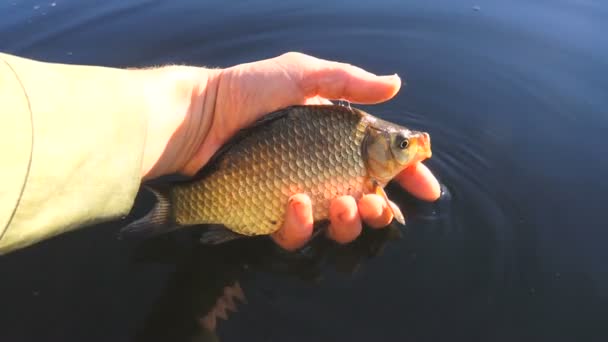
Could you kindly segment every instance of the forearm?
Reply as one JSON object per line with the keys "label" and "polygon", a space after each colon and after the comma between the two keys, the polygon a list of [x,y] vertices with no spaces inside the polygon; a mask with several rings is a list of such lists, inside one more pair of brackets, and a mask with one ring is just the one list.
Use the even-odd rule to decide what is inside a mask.
{"label": "forearm", "polygon": [[140,70],[144,75],[146,86],[144,95],[148,104],[148,125],[146,143],[142,168],[142,175],[144,180],[151,179],[164,175],[176,173],[188,173],[185,168],[202,145],[206,143],[213,120],[215,106],[217,85],[219,81],[220,70],[186,66],[167,66],[161,68]]}
{"label": "forearm", "polygon": [[[163,175],[164,170],[158,168],[163,149],[168,143],[160,132],[169,132],[171,128],[158,126],[164,123],[178,124],[192,105],[186,94],[192,95],[192,82],[196,68],[181,74],[174,71],[151,70],[129,70],[88,66],[79,66],[45,63],[0,54],[0,58],[8,63],[22,86],[30,110],[23,111],[23,103],[10,100],[0,104],[2,116],[31,114],[31,154],[23,188],[12,208],[4,207],[9,201],[2,201],[2,211],[8,213],[9,221],[0,231],[0,254],[84,225],[116,218],[129,212],[143,176]],[[12,160],[3,160],[8,166]],[[1,182],[12,182],[10,178]]]}

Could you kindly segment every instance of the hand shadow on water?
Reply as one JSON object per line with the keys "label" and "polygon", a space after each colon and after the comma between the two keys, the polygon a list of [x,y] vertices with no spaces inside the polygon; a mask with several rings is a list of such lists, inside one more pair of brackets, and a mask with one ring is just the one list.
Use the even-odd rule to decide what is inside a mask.
{"label": "hand shadow on water", "polygon": [[347,245],[339,245],[321,236],[314,239],[302,250],[292,253],[282,250],[266,237],[244,239],[216,246],[201,245],[191,232],[186,234],[172,234],[143,241],[135,249],[133,257],[135,262],[148,263],[168,263],[176,266],[174,270],[141,327],[134,337],[134,341],[215,341],[219,340],[215,332],[219,319],[227,319],[230,312],[238,311],[238,306],[246,304],[246,298],[239,280],[249,272],[267,272],[300,279],[304,281],[315,281],[320,278],[324,267],[334,267],[338,272],[353,273],[360,264],[380,253],[387,242],[401,237],[401,230],[392,225],[384,229],[378,230],[366,229],[356,241]]}

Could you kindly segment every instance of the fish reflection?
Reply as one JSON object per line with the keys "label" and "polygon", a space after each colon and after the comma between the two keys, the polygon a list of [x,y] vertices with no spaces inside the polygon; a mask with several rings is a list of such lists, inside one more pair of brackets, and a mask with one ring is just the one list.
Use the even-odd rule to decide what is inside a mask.
{"label": "fish reflection", "polygon": [[146,318],[141,328],[136,334],[134,340],[139,341],[219,341],[215,329],[232,315],[238,314],[239,307],[246,305],[247,288],[243,289],[239,280],[254,272],[268,272],[288,277],[293,277],[306,281],[319,281],[324,268],[332,267],[339,272],[352,273],[365,261],[378,255],[383,249],[387,242],[401,237],[401,231],[396,226],[390,226],[381,230],[365,229],[361,236],[351,244],[341,246],[322,237],[315,238],[303,249],[295,253],[289,253],[279,248],[267,238],[255,238],[232,242],[217,246],[207,246],[198,244],[192,236],[171,235],[145,241],[136,249],[134,256],[138,262],[175,264],[175,269],[164,289]]}

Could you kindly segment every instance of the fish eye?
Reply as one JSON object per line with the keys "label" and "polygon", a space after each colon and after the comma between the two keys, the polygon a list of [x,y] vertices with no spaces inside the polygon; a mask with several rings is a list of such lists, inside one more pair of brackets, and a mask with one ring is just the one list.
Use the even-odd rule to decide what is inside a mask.
{"label": "fish eye", "polygon": [[402,137],[400,138],[399,147],[401,149],[406,149],[409,145],[409,139],[404,137]]}

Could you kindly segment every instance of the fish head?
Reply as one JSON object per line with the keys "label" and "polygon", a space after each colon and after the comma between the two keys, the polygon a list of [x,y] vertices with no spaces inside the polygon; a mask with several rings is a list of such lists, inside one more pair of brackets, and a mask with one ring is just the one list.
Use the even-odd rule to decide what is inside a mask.
{"label": "fish head", "polygon": [[370,176],[383,184],[387,183],[398,174],[409,166],[415,163],[431,157],[432,153],[431,149],[430,136],[427,132],[414,131],[402,126],[378,119],[369,124],[363,143],[362,149],[362,154]]}

